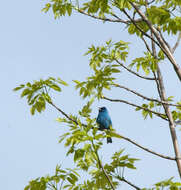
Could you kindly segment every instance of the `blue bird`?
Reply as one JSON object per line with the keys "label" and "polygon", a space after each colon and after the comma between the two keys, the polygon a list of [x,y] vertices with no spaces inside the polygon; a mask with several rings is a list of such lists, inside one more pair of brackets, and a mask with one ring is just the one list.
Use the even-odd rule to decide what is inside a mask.
{"label": "blue bird", "polygon": [[[100,110],[99,111],[98,116],[96,120],[97,124],[98,122],[99,130],[109,129],[107,130],[109,130],[112,125],[112,122],[107,109],[106,107],[102,107],[98,109]],[[107,137],[107,143],[112,143],[112,141],[111,137]]]}

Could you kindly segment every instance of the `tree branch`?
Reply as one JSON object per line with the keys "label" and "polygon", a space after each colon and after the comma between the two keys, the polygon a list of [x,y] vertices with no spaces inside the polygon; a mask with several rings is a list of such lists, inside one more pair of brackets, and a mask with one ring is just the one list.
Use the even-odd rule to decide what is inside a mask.
{"label": "tree branch", "polygon": [[59,108],[52,102],[47,102],[51,105],[63,115],[68,119],[73,122],[77,125],[78,125],[78,122],[70,117],[63,111]]}
{"label": "tree branch", "polygon": [[129,181],[127,180],[123,177],[118,176],[117,179],[119,179],[119,180],[124,182],[131,186],[135,189],[137,190],[141,190],[141,188],[140,188]]}
{"label": "tree branch", "polygon": [[143,36],[141,36],[141,38],[143,41],[148,51],[151,52],[151,51],[148,44],[147,43]]}
{"label": "tree branch", "polygon": [[168,121],[165,117],[164,119],[164,114],[159,113],[147,108],[145,108],[141,106],[134,104],[124,100],[118,99],[111,99],[104,96],[104,97],[101,98],[112,102],[119,102],[127,104],[137,108],[139,108],[146,111],[150,112],[163,119],[167,121]]}
{"label": "tree branch", "polygon": [[174,53],[180,42],[181,38],[181,33],[180,31],[176,42],[173,48],[172,49],[172,53]]}
{"label": "tree branch", "polygon": [[[80,13],[93,18],[99,20],[101,20],[105,22],[108,21],[106,22],[111,22],[116,23],[114,22],[126,24],[127,25],[131,23],[129,20],[124,20],[119,17],[115,14],[114,13],[110,13],[112,16],[116,18],[115,20],[110,18],[105,18],[93,15],[90,14],[85,12],[82,10],[78,8],[76,8],[74,9]],[[134,20],[134,22],[139,22],[143,20],[141,19],[138,19]]]}
{"label": "tree branch", "polygon": [[144,99],[145,99],[149,101],[153,101],[161,104],[164,104],[172,106],[181,107],[181,105],[168,103],[169,102],[162,101],[152,98],[147,97],[133,90],[121,85],[117,84],[112,84],[116,87],[118,87],[126,90],[138,96],[143,98]]}
{"label": "tree branch", "polygon": [[105,22],[107,21],[110,22],[115,22],[120,23],[129,24],[129,21],[120,19],[120,18],[113,14],[112,15],[117,18],[116,20],[108,18],[99,17],[94,15],[89,14],[80,9],[76,8],[74,9],[76,10],[80,13],[93,18],[99,20],[101,20]]}
{"label": "tree branch", "polygon": [[169,44],[165,39],[162,34],[160,29],[158,27],[157,29],[159,32],[161,39],[162,39],[169,49],[171,52],[171,48]]}
{"label": "tree branch", "polygon": [[[159,84],[158,80],[154,81],[156,82],[156,85],[159,97],[161,97],[160,87]],[[154,76],[157,77],[156,72],[153,72]]]}
{"label": "tree branch", "polygon": [[122,67],[131,73],[139,77],[140,78],[148,80],[155,80],[155,78],[146,77],[138,74],[139,73],[137,73],[133,71],[127,67],[125,66],[116,59],[114,60]]}
{"label": "tree branch", "polygon": [[149,5],[155,2],[155,0],[153,0],[147,3]]}
{"label": "tree branch", "polygon": [[[124,135],[119,135],[119,134],[112,131],[109,133],[112,134],[113,137],[116,137],[121,138],[129,142],[142,149],[148,152],[163,158],[170,160],[175,160],[177,159],[167,156],[163,155],[159,153],[157,153],[147,148],[146,148],[132,140],[127,137],[123,136]],[[72,121],[77,124],[79,123],[75,120],[74,120],[71,118],[64,112],[59,108],[52,103],[50,103],[54,108],[62,114],[68,119],[71,121]],[[107,174],[102,165],[102,163],[100,166],[105,174],[105,175]],[[108,175],[107,180],[109,177]],[[84,125],[85,127],[87,126],[85,125]]]}
{"label": "tree branch", "polygon": [[[178,172],[181,179],[181,154],[179,148],[177,137],[175,129],[175,123],[173,119],[173,117],[171,111],[169,107],[169,105],[163,104],[162,104],[166,114],[169,122],[169,126],[172,139],[172,141],[174,149],[176,159],[175,159],[177,164]],[[161,71],[159,67],[159,62],[157,65],[157,69],[158,81],[157,81],[159,85],[159,91],[160,97],[162,101],[167,101],[166,94],[166,93],[163,80]],[[152,51],[155,58],[156,56],[156,51],[154,42],[152,40]]]}
{"label": "tree branch", "polygon": [[[165,110],[165,112],[169,121],[169,126],[172,139],[174,150],[176,156],[176,160],[178,171],[181,179],[181,153],[180,153],[178,141],[175,129],[175,123],[173,119],[172,114],[168,105],[163,104],[163,106]],[[161,99],[164,101],[166,101],[166,95],[163,81],[161,72],[159,66],[159,64],[157,70],[159,80],[161,96]]]}
{"label": "tree branch", "polygon": [[141,145],[137,143],[129,138],[119,134],[111,131],[110,134],[113,134],[110,136],[117,137],[121,138],[129,142],[142,149],[145,150],[145,151],[160,157],[165,159],[172,160],[177,160],[175,158],[168,156],[166,156],[156,152],[144,147]]}

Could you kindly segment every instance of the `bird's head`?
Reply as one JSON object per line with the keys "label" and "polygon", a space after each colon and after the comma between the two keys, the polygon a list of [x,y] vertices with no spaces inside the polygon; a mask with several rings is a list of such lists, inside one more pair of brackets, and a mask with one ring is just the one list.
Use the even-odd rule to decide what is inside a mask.
{"label": "bird's head", "polygon": [[99,112],[107,112],[107,108],[105,107],[99,107]]}

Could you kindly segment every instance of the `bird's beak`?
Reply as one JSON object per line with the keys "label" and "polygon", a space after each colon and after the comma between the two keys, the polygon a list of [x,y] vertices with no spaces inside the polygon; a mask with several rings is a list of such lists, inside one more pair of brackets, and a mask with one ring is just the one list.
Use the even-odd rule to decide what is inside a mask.
{"label": "bird's beak", "polygon": [[98,107],[99,111],[101,110],[101,107]]}

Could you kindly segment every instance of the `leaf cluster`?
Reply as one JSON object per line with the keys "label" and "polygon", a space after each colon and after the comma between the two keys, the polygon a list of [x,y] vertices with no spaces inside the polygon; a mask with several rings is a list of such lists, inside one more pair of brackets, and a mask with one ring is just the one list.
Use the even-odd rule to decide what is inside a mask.
{"label": "leaf cluster", "polygon": [[30,107],[31,105],[31,109],[30,110],[32,115],[34,115],[36,111],[40,113],[45,110],[46,104],[46,102],[51,102],[51,99],[49,95],[49,91],[52,90],[59,92],[61,92],[61,87],[59,86],[60,84],[63,85],[67,86],[67,83],[59,78],[58,79],[52,78],[54,77],[49,77],[49,78],[45,80],[41,79],[39,81],[35,81],[32,83],[29,82],[25,84],[22,84],[12,90],[17,91],[22,90],[21,96],[22,98],[25,97],[27,98],[27,102]]}
{"label": "leaf cluster", "polygon": [[47,3],[43,9],[41,10],[46,13],[47,12],[48,12],[50,8],[52,9],[54,16],[55,19],[59,18],[66,15],[67,13],[69,17],[70,15],[71,17],[73,7],[70,1],[68,0],[51,0],[51,3]]}
{"label": "leaf cluster", "polygon": [[128,66],[131,67],[136,66],[137,72],[139,72],[140,68],[141,67],[147,76],[148,74],[149,76],[150,71],[151,71],[155,72],[157,69],[157,64],[159,61],[158,59],[154,58],[154,56],[149,52],[144,52],[145,56],[143,57],[139,57],[133,60],[131,64]]}
{"label": "leaf cluster", "polygon": [[181,31],[181,18],[178,16],[171,17],[171,12],[169,6],[164,5],[160,7],[155,6],[151,6],[151,7],[147,9],[147,12],[149,20],[161,30],[164,32],[167,32],[169,34],[177,34],[178,31]]}
{"label": "leaf cluster", "polygon": [[108,5],[109,1],[110,0],[93,0],[89,1],[85,3],[83,3],[83,5],[80,9],[87,12],[89,14],[93,14],[97,13],[100,17],[104,18],[105,14],[108,14],[111,10],[111,8],[109,4]]}
{"label": "leaf cluster", "polygon": [[100,46],[96,47],[92,45],[86,53],[85,55],[89,55],[91,56],[89,64],[90,66],[93,70],[94,74],[91,76],[87,78],[87,80],[82,82],[75,80],[74,81],[76,84],[76,89],[79,89],[79,92],[82,97],[85,98],[89,96],[94,95],[99,99],[102,97],[102,93],[103,89],[107,89],[110,90],[114,80],[116,79],[113,75],[113,74],[120,73],[120,68],[119,70],[120,65],[116,63],[116,60],[120,60],[125,61],[128,53],[128,43],[126,42],[121,41],[114,43],[110,40],[108,41],[107,41],[105,46]]}
{"label": "leaf cluster", "polygon": [[79,190],[76,183],[78,180],[80,176],[77,172],[76,169],[71,169],[69,168],[65,169],[61,169],[61,166],[57,165],[55,172],[56,173],[52,176],[48,176],[50,175],[44,177],[38,178],[34,180],[31,180],[28,185],[23,189],[26,190],[42,190],[51,189],[58,190],[62,189],[75,190]]}
{"label": "leaf cluster", "polygon": [[164,180],[155,184],[153,188],[143,188],[143,190],[168,190],[166,189],[173,190],[180,190],[181,188],[181,183],[179,182],[173,182],[173,177],[169,178],[171,179]]}

